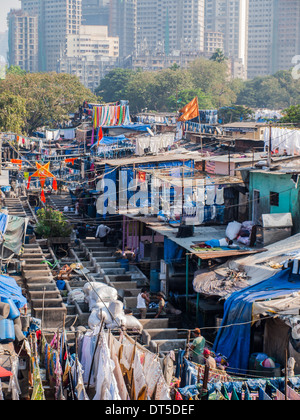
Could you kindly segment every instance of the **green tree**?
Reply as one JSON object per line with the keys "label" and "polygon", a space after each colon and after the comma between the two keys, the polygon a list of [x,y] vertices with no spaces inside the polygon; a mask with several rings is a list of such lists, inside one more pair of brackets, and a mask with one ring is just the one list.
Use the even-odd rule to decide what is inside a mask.
{"label": "green tree", "polygon": [[17,75],[22,76],[26,74],[26,71],[22,69],[18,66],[13,65],[9,67],[7,67],[6,74],[13,74]]}
{"label": "green tree", "polygon": [[300,124],[300,104],[295,106],[294,105],[283,111],[284,115],[284,116],[280,121],[280,122],[285,123],[291,123]]}
{"label": "green tree", "polygon": [[135,72],[131,70],[119,68],[116,68],[109,72],[101,81],[99,86],[95,92],[97,96],[101,96],[104,102],[107,103],[112,102],[116,102],[120,100],[127,99],[126,93],[127,87],[130,81],[134,76]]}
{"label": "green tree", "polygon": [[198,98],[199,109],[209,109],[213,108],[212,99],[209,95],[205,94],[201,89],[187,89],[179,92],[174,95],[174,94],[169,97],[167,102],[169,110],[173,112],[177,111],[186,105],[190,102],[196,97]]}
{"label": "green tree", "polygon": [[228,106],[235,103],[237,96],[235,90],[231,86],[231,82],[228,73],[228,67],[226,62],[219,63],[219,62],[201,58],[196,60],[189,65],[188,70],[191,76],[194,86],[196,89],[200,88],[203,92],[212,98],[213,107],[217,109],[223,106]]}
{"label": "green tree", "polygon": [[85,101],[96,101],[97,99],[90,90],[84,87],[76,76],[67,74],[47,73],[26,73],[25,75],[13,74],[8,74],[6,79],[0,82],[0,97],[8,90],[12,95],[17,96],[25,100],[26,114],[24,121],[24,129],[26,133],[30,134],[39,128],[45,126],[53,128],[62,123],[69,120],[69,115],[77,111],[79,106]]}
{"label": "green tree", "polygon": [[0,130],[5,132],[22,133],[25,127],[25,123],[27,114],[26,107],[26,100],[20,96],[14,94],[9,91],[3,91],[0,95]]}
{"label": "green tree", "polygon": [[45,238],[70,237],[73,229],[69,222],[62,213],[49,207],[49,208],[42,209],[38,210],[37,214],[38,222],[37,226],[35,230],[37,235]]}
{"label": "green tree", "polygon": [[227,60],[227,58],[224,54],[222,50],[218,48],[211,57],[210,60],[213,61],[220,63],[222,63]]}
{"label": "green tree", "polygon": [[242,106],[229,106],[231,107],[226,107],[219,109],[218,114],[219,118],[221,119],[223,124],[231,123],[234,122],[238,122],[242,120],[246,121],[250,119],[253,115],[253,111],[250,109],[246,107]]}

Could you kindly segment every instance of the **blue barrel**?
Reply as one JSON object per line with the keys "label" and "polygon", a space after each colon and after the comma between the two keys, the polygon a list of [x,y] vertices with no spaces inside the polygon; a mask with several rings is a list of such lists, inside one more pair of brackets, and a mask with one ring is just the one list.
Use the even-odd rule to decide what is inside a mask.
{"label": "blue barrel", "polygon": [[150,289],[151,293],[156,293],[160,291],[160,276],[159,278],[160,271],[156,270],[151,270],[150,275]]}
{"label": "blue barrel", "polygon": [[13,320],[7,319],[5,319],[0,321],[0,343],[5,344],[11,342],[13,342],[15,339],[15,333],[14,324]]}
{"label": "blue barrel", "polygon": [[13,301],[13,300],[6,298],[1,298],[1,301],[10,305],[10,313],[8,317],[8,319],[13,320],[18,319],[16,318],[20,317],[20,312]]}
{"label": "blue barrel", "polygon": [[125,259],[121,259],[116,261],[119,263],[120,263],[122,269],[123,267],[127,273],[128,270],[129,272],[129,260]]}

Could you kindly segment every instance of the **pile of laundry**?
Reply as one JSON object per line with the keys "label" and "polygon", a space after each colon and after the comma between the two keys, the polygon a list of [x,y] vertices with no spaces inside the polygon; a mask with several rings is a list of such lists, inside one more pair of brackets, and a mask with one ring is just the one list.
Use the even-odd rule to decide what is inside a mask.
{"label": "pile of laundry", "polygon": [[221,268],[214,271],[207,271],[201,270],[195,273],[195,277],[193,281],[193,287],[195,292],[198,293],[205,294],[203,295],[218,296],[224,298],[229,294],[242,289],[249,286],[248,279],[246,273],[242,271],[238,271],[227,268]]}
{"label": "pile of laundry", "polygon": [[108,284],[97,282],[88,282],[83,288],[83,292],[85,296],[85,302],[88,303],[91,314],[88,322],[89,326],[92,330],[103,323],[104,328],[111,330],[121,328],[119,329],[129,330],[141,333],[143,329],[142,324],[133,315],[125,314],[122,302],[118,300],[118,293],[116,289],[107,285]]}

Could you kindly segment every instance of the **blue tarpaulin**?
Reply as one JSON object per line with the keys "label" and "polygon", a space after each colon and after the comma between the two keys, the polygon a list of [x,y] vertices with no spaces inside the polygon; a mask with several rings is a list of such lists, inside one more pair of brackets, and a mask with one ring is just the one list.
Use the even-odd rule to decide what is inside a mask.
{"label": "blue tarpaulin", "polygon": [[[126,140],[129,140],[123,135],[118,136],[112,137],[108,136],[104,136],[100,142],[100,145],[105,146],[111,146],[117,144]],[[98,146],[98,142],[96,142],[91,148]]]}
{"label": "blue tarpaulin", "polygon": [[5,298],[13,300],[13,301],[16,305],[18,309],[22,308],[27,304],[27,300],[26,299],[22,294],[22,290],[17,284],[14,278],[9,277],[1,275],[0,278],[0,298]]}
{"label": "blue tarpaulin", "polygon": [[248,365],[250,354],[251,324],[252,318],[252,306],[255,301],[260,300],[268,300],[283,297],[294,292],[299,292],[300,288],[300,280],[292,283],[289,281],[290,275],[290,269],[279,272],[269,279],[234,293],[226,300],[224,307],[224,315],[221,327],[214,344],[214,352],[222,354],[227,357],[231,371],[237,370],[237,373],[247,373]]}
{"label": "blue tarpaulin", "polygon": [[170,263],[179,262],[182,260],[183,256],[183,248],[181,247],[173,241],[165,237],[164,242],[164,259],[166,263]]}

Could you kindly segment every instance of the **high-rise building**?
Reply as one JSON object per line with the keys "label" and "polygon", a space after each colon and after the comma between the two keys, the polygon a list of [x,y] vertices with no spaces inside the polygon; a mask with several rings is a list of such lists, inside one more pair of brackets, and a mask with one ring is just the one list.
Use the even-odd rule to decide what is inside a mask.
{"label": "high-rise building", "polygon": [[292,67],[292,58],[296,55],[300,55],[300,0],[249,0],[249,20],[248,43],[248,78],[273,74],[280,70],[287,70]]}
{"label": "high-rise building", "polygon": [[80,30],[82,15],[82,0],[40,0],[39,21],[40,29],[39,33],[40,41],[40,62],[41,70],[48,71],[57,71],[59,59],[65,54],[66,46],[66,40],[68,35],[78,35]]}
{"label": "high-rise building", "polygon": [[204,51],[204,0],[191,0],[187,1],[177,0],[137,0],[137,54],[145,53],[156,54],[164,54],[169,55],[176,51],[181,51],[198,53]]}
{"label": "high-rise building", "polygon": [[115,37],[118,36],[119,40],[120,58],[123,59],[131,55],[136,47],[137,25],[137,0],[110,0],[109,30],[109,36]]}
{"label": "high-rise building", "polygon": [[109,6],[110,0],[82,0],[82,25],[91,25],[108,26],[109,22],[109,12],[110,8]]}
{"label": "high-rise building", "polygon": [[247,58],[248,36],[248,20],[249,0],[206,0],[205,7],[205,28],[206,32],[219,33],[223,33],[224,51],[225,55],[232,60],[240,63],[244,69],[243,74],[244,74],[243,78],[246,78],[247,70]]}
{"label": "high-rise building", "polygon": [[73,74],[77,76],[84,85],[93,91],[99,86],[101,78],[105,76],[117,62],[119,55],[119,37],[108,37],[108,26],[93,25],[93,26],[82,25],[78,35],[69,34],[67,37],[65,54],[59,59],[58,72]]}
{"label": "high-rise building", "polygon": [[8,16],[9,40],[8,44],[9,48],[8,57],[8,64],[18,66],[22,69],[28,72],[38,72],[38,54],[39,50],[38,39],[38,18],[36,15],[32,15],[22,10],[11,10]]}

